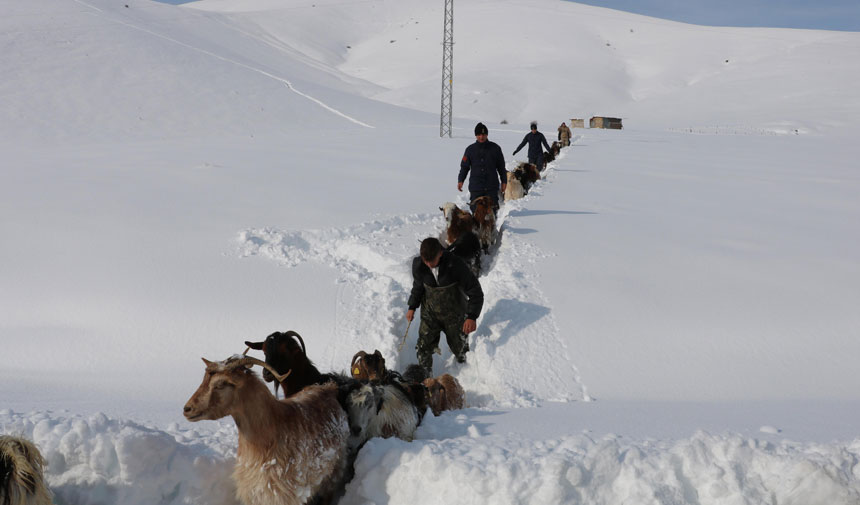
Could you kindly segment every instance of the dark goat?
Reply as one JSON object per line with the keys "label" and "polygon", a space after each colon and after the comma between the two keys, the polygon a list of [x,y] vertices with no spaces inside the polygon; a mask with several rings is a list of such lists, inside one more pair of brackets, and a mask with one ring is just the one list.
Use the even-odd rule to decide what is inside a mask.
{"label": "dark goat", "polygon": [[385,360],[380,351],[376,349],[373,354],[369,354],[364,351],[360,351],[354,355],[350,368],[352,377],[358,380],[365,381],[381,381],[385,379],[386,375]]}
{"label": "dark goat", "polygon": [[461,258],[470,268],[475,276],[479,276],[481,269],[481,246],[479,238],[472,230],[463,234],[453,243],[447,247],[448,251]]}
{"label": "dark goat", "polygon": [[535,164],[524,163],[520,162],[517,166],[514,172],[514,177],[519,180],[523,188],[525,194],[527,194],[532,185],[538,180],[540,180],[540,174]]}
{"label": "dark goat", "polygon": [[[307,356],[304,341],[296,331],[274,332],[261,342],[244,341],[246,345],[252,349],[264,351],[265,361],[280,374],[291,374],[280,384],[284,390],[284,396],[289,397],[300,391],[307,386],[315,384],[324,384],[331,381],[341,384],[346,378],[339,374],[321,374]],[[267,382],[275,382],[274,388],[276,398],[279,384],[268,370],[264,370],[263,377]]]}

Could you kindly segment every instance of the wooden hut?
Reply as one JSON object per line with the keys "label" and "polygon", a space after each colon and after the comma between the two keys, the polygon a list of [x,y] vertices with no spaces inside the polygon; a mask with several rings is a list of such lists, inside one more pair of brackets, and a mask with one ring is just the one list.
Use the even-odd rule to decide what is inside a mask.
{"label": "wooden hut", "polygon": [[584,125],[585,120],[581,118],[574,118],[570,119],[570,128],[585,128],[585,123]]}
{"label": "wooden hut", "polygon": [[590,128],[618,129],[622,129],[622,119],[618,118],[604,117],[599,117],[595,116],[590,119]]}

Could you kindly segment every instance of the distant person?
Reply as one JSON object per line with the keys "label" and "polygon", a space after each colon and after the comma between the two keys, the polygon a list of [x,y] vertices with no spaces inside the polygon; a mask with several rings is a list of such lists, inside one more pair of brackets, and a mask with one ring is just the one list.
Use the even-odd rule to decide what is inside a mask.
{"label": "distant person", "polygon": [[523,140],[513,153],[515,156],[528,142],[528,162],[537,166],[538,170],[544,170],[544,152],[540,144],[546,147],[546,151],[551,151],[544,135],[538,131],[536,122],[531,122],[530,127],[530,132],[526,134]]}
{"label": "distant person", "polygon": [[415,311],[420,305],[421,313],[418,342],[416,348],[419,365],[425,369],[428,377],[432,377],[432,354],[439,344],[441,332],[445,332],[447,343],[458,363],[466,363],[466,354],[469,350],[468,334],[476,330],[476,321],[482,309],[484,295],[478,280],[463,260],[444,249],[437,238],[430,237],[423,240],[420,246],[420,255],[414,259],[412,265],[413,285],[408,302],[407,320],[412,322]]}
{"label": "distant person", "polygon": [[570,145],[571,131],[567,125],[563,122],[558,129],[558,139],[561,143],[561,147],[567,147]]}
{"label": "distant person", "polygon": [[505,192],[507,181],[507,175],[504,158],[501,148],[495,143],[488,140],[488,129],[484,124],[478,123],[474,130],[476,142],[467,147],[461,161],[457,187],[458,191],[462,191],[463,184],[470,171],[469,180],[470,206],[473,213],[475,209],[471,202],[482,196],[490,196],[494,203],[494,210],[498,210],[499,194]]}

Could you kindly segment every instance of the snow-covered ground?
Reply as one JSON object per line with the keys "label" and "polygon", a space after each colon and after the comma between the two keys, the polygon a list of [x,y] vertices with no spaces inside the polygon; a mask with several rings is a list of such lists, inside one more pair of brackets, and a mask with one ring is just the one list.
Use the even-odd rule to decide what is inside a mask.
{"label": "snow-covered ground", "polygon": [[45,456],[57,504],[236,503],[230,477],[237,439],[233,420],[188,424],[180,410],[202,378],[200,356],[219,360],[245,349],[242,341],[293,328],[305,337],[310,356],[322,370],[344,370],[355,351],[380,349],[392,369],[414,362],[415,326],[398,353],[410,283],[409,264],[421,239],[441,232],[443,202],[466,203],[455,185],[460,157],[480,119],[508,158],[534,118],[551,141],[560,122],[597,115],[624,117],[624,131],[582,130],[525,199],[504,204],[499,216],[501,242],[480,278],[487,296],[466,366],[455,365],[446,348],[434,371],[456,374],[466,390],[469,409],[426,418],[415,441],[373,440],[362,449],[343,504],[460,503],[860,504],[860,376],[855,369],[860,350],[860,172],[860,92],[860,33],[803,30],[718,28],[688,25],[556,0],[462,0],[455,7],[455,138],[437,136],[442,2],[411,0],[207,0],[177,7],[144,0],[0,0],[0,118],[0,431],[33,438]]}

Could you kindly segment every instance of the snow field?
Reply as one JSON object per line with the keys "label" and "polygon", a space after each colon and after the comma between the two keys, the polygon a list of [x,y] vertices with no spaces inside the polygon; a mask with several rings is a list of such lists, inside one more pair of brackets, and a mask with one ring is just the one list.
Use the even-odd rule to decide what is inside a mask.
{"label": "snow field", "polygon": [[595,114],[624,117],[624,132],[585,131],[525,199],[505,206],[500,214],[501,242],[482,279],[488,297],[466,366],[454,365],[446,347],[434,370],[459,376],[472,407],[425,420],[415,441],[373,440],[363,450],[343,503],[500,503],[819,504],[856,505],[858,498],[857,392],[858,220],[858,35],[811,30],[704,28],[553,0],[463,1],[457,7],[458,27],[455,139],[437,138],[440,4],[423,0],[206,0],[180,8],[142,0],[0,0],[3,78],[0,82],[0,237],[0,431],[33,438],[48,460],[47,479],[60,504],[235,504],[231,478],[237,432],[231,420],[190,425],[181,418],[181,406],[199,382],[202,355],[215,360],[242,350],[241,342],[284,329],[299,330],[320,370],[344,370],[354,351],[379,349],[397,370],[414,361],[415,327],[401,350],[410,263],[422,238],[440,233],[443,221],[437,206],[452,198],[457,162],[479,119],[508,154],[534,118],[549,137],[561,120]]}

